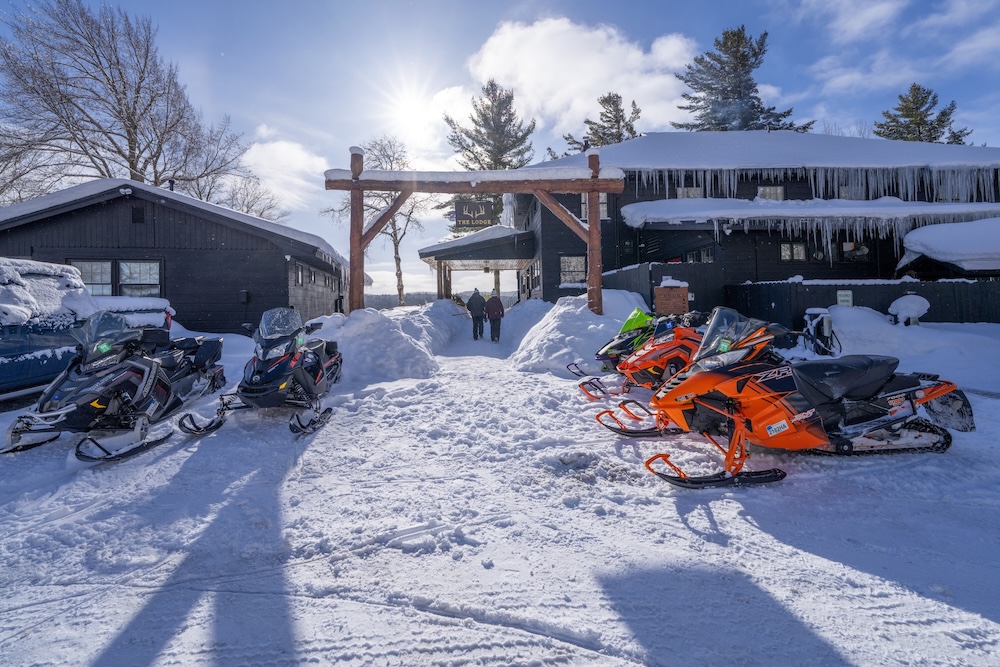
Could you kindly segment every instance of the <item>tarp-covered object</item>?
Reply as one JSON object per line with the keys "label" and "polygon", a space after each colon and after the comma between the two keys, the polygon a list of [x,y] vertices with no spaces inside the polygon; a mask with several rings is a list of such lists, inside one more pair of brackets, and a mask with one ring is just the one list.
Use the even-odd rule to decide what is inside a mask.
{"label": "tarp-covered object", "polygon": [[0,325],[38,324],[46,326],[68,326],[100,309],[85,287],[78,269],[72,266],[19,259],[0,258]]}

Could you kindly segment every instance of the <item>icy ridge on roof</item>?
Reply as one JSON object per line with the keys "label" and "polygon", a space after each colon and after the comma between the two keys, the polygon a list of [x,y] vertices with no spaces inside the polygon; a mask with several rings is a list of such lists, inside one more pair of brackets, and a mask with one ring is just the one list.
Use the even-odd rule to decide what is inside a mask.
{"label": "icy ridge on roof", "polygon": [[[978,199],[995,201],[994,179],[1000,164],[1000,149],[996,148],[848,137],[788,131],[742,131],[737,132],[657,132],[598,149],[602,167],[616,167],[638,175],[637,185],[657,185],[668,178],[676,183],[692,182],[695,187],[705,187],[707,196],[735,197],[737,183],[744,178],[779,181],[791,178],[808,180],[817,198],[871,199],[895,194],[906,200],[914,199],[921,189],[931,189],[943,200],[970,201]],[[587,159],[583,153],[531,166],[526,169],[584,165]]]}
{"label": "icy ridge on roof", "polygon": [[[358,181],[421,181],[451,183],[469,183],[473,185],[480,183],[502,181],[574,180],[591,179],[592,171],[589,167],[544,166],[527,169],[469,171],[409,171],[363,170],[359,176]],[[351,170],[340,169],[330,169],[325,172],[325,180],[352,180]],[[600,169],[599,179],[620,179],[624,177],[624,171],[615,167]]]}

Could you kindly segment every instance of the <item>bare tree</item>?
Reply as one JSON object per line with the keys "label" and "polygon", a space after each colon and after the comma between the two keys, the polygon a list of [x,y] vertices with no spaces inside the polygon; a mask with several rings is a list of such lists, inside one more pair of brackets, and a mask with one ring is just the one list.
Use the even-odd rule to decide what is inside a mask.
{"label": "bare tree", "polygon": [[0,146],[17,146],[36,155],[35,162],[69,180],[85,177],[125,178],[160,186],[169,180],[186,184],[239,173],[240,161],[247,148],[240,136],[229,131],[229,119],[206,128],[178,79],[176,65],[163,62],[155,45],[156,31],[148,17],[135,18],[120,9],[105,5],[93,12],[80,0],[42,0],[28,9],[2,16],[11,34],[0,43]]}
{"label": "bare tree", "polygon": [[224,194],[220,200],[216,202],[231,209],[271,221],[285,224],[291,215],[288,210],[281,207],[281,203],[277,196],[263,186],[259,178],[252,173],[232,179],[226,186]]}
{"label": "bare tree", "polygon": [[[422,230],[423,226],[418,216],[425,212],[430,197],[425,195],[410,195],[400,210],[390,220],[379,234],[392,244],[397,282],[398,305],[405,306],[405,293],[401,263],[400,246],[405,236],[410,229]],[[395,136],[383,135],[360,144],[365,156],[365,169],[393,171],[403,171],[411,169],[405,144]],[[391,205],[398,193],[366,191],[363,200],[365,220],[370,221]],[[329,215],[337,221],[344,222],[350,220],[350,197],[345,197],[337,206],[321,210],[321,214]]]}

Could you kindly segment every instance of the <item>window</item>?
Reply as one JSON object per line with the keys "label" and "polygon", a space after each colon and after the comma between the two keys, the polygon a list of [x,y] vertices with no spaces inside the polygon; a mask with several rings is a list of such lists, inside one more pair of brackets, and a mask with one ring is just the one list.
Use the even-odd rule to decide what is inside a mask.
{"label": "window", "polygon": [[91,294],[95,296],[113,296],[112,261],[85,261],[71,260],[69,263],[79,269],[84,283]]}
{"label": "window", "polygon": [[85,260],[71,260],[67,262],[80,270],[82,279],[88,290],[94,296],[160,297],[162,293],[161,284],[161,265],[160,261],[138,260],[105,260],[101,261]]}
{"label": "window", "polygon": [[678,199],[689,198],[704,198],[704,187],[678,187],[676,190],[676,195]]}
{"label": "window", "polygon": [[310,283],[315,285],[316,281],[316,272],[314,269],[310,269],[309,272]]}
{"label": "window", "polygon": [[145,208],[144,204],[137,204],[132,206],[131,213],[131,220],[133,224],[145,224]]}
{"label": "window", "polygon": [[684,259],[686,263],[714,263],[714,246],[708,246],[692,251],[686,253]]}
{"label": "window", "polygon": [[118,263],[119,269],[119,286],[118,295],[136,297],[160,297],[160,267],[159,262],[140,261],[121,261]]}
{"label": "window", "polygon": [[784,186],[759,186],[757,189],[757,198],[769,200],[785,200],[785,191]]}
{"label": "window", "polygon": [[783,262],[805,262],[807,258],[805,242],[782,242],[780,245],[780,260]]}
{"label": "window", "polygon": [[569,283],[585,283],[587,279],[586,264],[586,256],[562,256],[560,259],[560,284]]}
{"label": "window", "polygon": [[[599,193],[599,212],[601,220],[605,220],[609,219],[607,193]],[[581,196],[581,220],[587,220],[588,216],[588,193],[583,193]]]}
{"label": "window", "polygon": [[299,264],[295,264],[295,285],[300,286],[304,284],[303,266]]}

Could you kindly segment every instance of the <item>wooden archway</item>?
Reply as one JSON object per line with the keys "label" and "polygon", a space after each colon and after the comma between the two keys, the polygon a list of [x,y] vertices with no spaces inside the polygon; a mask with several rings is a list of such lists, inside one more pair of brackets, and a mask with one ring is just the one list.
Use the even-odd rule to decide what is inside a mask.
{"label": "wooden archway", "polygon": [[[588,250],[588,306],[595,314],[603,314],[602,291],[602,271],[599,193],[621,193],[624,189],[624,174],[618,168],[601,175],[597,151],[589,152],[587,168],[559,167],[497,171],[435,172],[364,170],[363,151],[359,148],[351,148],[351,170],[332,169],[325,172],[325,189],[350,191],[350,254],[348,311],[364,308],[364,251],[413,193],[499,195],[506,194],[532,194],[586,243]],[[363,218],[363,196],[366,191],[398,192],[392,204],[365,226]],[[595,224],[585,223],[555,199],[552,194],[588,194],[588,221],[599,221]]]}

